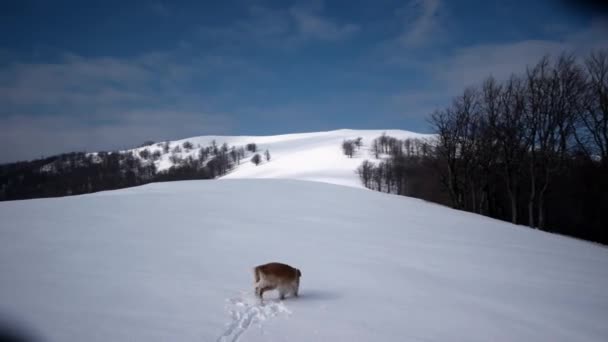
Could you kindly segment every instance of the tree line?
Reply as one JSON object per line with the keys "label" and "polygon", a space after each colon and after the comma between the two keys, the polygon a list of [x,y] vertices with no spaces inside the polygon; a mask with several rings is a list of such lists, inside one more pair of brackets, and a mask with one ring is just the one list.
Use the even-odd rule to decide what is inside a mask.
{"label": "tree line", "polygon": [[430,140],[414,138],[400,139],[383,134],[381,136],[373,140],[370,146],[370,152],[378,161],[372,161],[366,160],[357,168],[356,172],[364,186],[370,189],[395,194],[416,197],[444,204],[449,204],[444,190],[438,182],[438,172],[434,152],[434,142]]}
{"label": "tree line", "polygon": [[32,161],[12,163],[0,165],[0,200],[10,200],[74,195],[99,191],[116,189],[148,183],[154,179],[156,171],[154,163],[144,163],[132,153],[120,153],[102,152],[95,154],[89,154],[82,152],[73,152]]}
{"label": "tree line", "polygon": [[[417,162],[426,165],[408,167],[437,170],[422,177],[426,181],[432,175],[443,191],[443,200],[455,208],[485,215],[540,229],[562,233],[600,242],[608,243],[608,117],[608,52],[601,51],[592,53],[582,61],[567,53],[554,58],[544,57],[521,73],[502,81],[489,77],[479,86],[467,88],[445,108],[434,112],[429,121],[437,136],[437,141],[430,154],[417,158]],[[366,186],[390,191],[397,185],[396,193],[407,194],[401,185],[390,184],[388,178],[400,177],[401,153],[393,153],[394,147],[386,145],[391,155],[390,159],[380,164],[386,183],[381,187],[369,164],[362,165],[359,172]],[[417,178],[409,177],[410,183]]]}
{"label": "tree line", "polygon": [[[96,153],[74,152],[31,161],[12,163],[0,165],[0,200],[10,200],[73,195],[135,186],[158,181],[201,179],[212,179],[225,175],[250,154],[258,151],[256,143],[250,143],[245,146],[230,146],[226,143],[219,145],[214,141],[207,147],[196,147],[191,142],[187,141],[181,144],[172,146],[168,141],[156,144],[157,149],[152,149],[154,142],[147,142],[134,151],[120,152],[102,152]],[[168,170],[157,171],[155,164],[165,154],[172,164]],[[265,153],[266,160],[270,161],[270,153],[267,149]],[[256,165],[262,162],[258,153],[258,160],[252,160]],[[186,157],[182,152],[188,152]]]}

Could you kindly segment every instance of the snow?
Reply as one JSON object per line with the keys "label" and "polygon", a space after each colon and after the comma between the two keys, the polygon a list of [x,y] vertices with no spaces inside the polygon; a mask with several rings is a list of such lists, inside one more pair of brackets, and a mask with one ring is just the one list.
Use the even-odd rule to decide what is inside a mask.
{"label": "snow", "polygon": [[[426,139],[431,139],[433,135],[420,134],[407,131],[397,130],[338,130],[328,132],[286,135],[270,137],[251,137],[250,140],[260,140],[259,147],[262,152],[268,149],[271,153],[271,161],[257,166],[251,163],[245,163],[241,165],[233,172],[223,177],[223,179],[252,178],[263,178],[309,180],[356,187],[363,187],[355,171],[364,159],[374,159],[374,156],[370,153],[369,146],[374,139],[380,137],[383,133],[401,139],[409,138]],[[360,136],[364,145],[352,159],[343,154],[342,147],[342,141],[355,139]]]}
{"label": "snow", "polygon": [[[534,230],[410,198],[324,183],[274,179],[228,179],[222,180],[171,182],[80,196],[0,203],[0,317],[18,322],[45,341],[448,341],[608,341],[608,250],[603,246]],[[271,261],[285,262],[302,270],[300,296],[280,302],[272,292],[262,306],[253,296],[253,266]],[[277,163],[283,157],[276,142]],[[282,165],[272,166],[279,172]]]}
{"label": "snow", "polygon": [[[170,142],[171,151],[175,146],[182,146],[187,140],[195,146],[207,147],[211,145],[214,140],[219,147],[225,142],[230,146],[244,146],[249,143],[256,143],[261,156],[268,149],[272,157],[268,163],[264,158],[263,164],[257,166],[249,161],[250,157],[245,159],[229,174],[221,179],[262,178],[309,180],[356,187],[363,187],[358,177],[355,173],[356,168],[366,159],[375,159],[368,149],[372,141],[385,133],[390,136],[400,139],[412,138],[426,140],[434,139],[434,135],[417,133],[401,130],[362,130],[343,129],[325,132],[300,133],[269,136],[206,136],[194,137]],[[360,136],[364,145],[352,159],[342,153],[342,142],[346,140],[355,139]],[[156,162],[157,170],[162,171],[170,168],[173,164],[169,158],[170,154],[165,154]],[[141,149],[148,149],[152,153],[157,150],[162,151],[162,147],[155,145],[130,150],[137,155]],[[176,154],[184,158],[190,156],[197,158],[198,148]]]}

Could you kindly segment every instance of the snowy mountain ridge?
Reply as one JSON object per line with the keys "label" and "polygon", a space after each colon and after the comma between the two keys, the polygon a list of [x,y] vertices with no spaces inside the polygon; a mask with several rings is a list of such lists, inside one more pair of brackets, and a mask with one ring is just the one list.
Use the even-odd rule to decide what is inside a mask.
{"label": "snowy mountain ridge", "polygon": [[[168,142],[169,152],[179,146],[179,152],[163,153],[163,142],[127,150],[120,152],[133,152],[134,156],[139,156],[141,151],[148,150],[149,154],[162,153],[159,159],[154,161],[157,171],[165,171],[176,164],[171,159],[172,154],[183,160],[189,157],[196,158],[200,148],[210,147],[214,141],[217,146],[225,145],[239,147],[251,143],[255,143],[260,154],[268,150],[271,156],[270,162],[264,162],[257,166],[249,162],[252,153],[248,153],[246,158],[241,161],[234,169],[219,179],[264,178],[271,178],[305,180],[309,180],[356,187],[363,187],[355,173],[356,169],[364,159],[374,159],[368,147],[373,140],[384,134],[400,139],[419,139],[427,141],[432,141],[436,135],[418,133],[402,130],[363,130],[342,129],[322,132],[299,133],[264,136],[202,136],[183,139]],[[346,157],[341,149],[341,145],[344,140],[354,139],[362,137],[363,146],[353,158]],[[186,151],[182,146],[188,142],[194,147]]]}
{"label": "snowy mountain ridge", "polygon": [[[403,144],[403,150],[412,155],[424,151],[435,142],[435,136],[400,130],[358,130],[342,129],[333,131],[260,136],[200,136],[172,141],[148,142],[136,148],[116,151],[82,152],[70,152],[12,164],[2,165],[3,178],[0,187],[0,201],[83,194],[140,185],[153,182],[198,179],[275,178],[317,181],[354,187],[363,187],[356,170],[367,158],[376,164],[388,158],[390,152],[383,146],[382,153],[372,146],[379,138],[392,142],[392,146]],[[352,147],[356,141],[356,148],[345,150],[345,143]]]}

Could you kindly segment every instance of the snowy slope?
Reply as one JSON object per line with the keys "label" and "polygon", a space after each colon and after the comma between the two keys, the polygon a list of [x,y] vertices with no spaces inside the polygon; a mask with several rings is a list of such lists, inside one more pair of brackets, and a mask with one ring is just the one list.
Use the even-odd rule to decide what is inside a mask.
{"label": "snowy slope", "polygon": [[[541,232],[409,198],[322,183],[285,180],[227,180],[161,183],[82,196],[0,203],[0,319],[9,317],[29,328],[45,341],[602,341],[608,340],[608,248],[565,237]],[[263,306],[252,297],[252,266],[269,261],[284,261],[302,269],[301,298],[278,301],[274,292]]]}
{"label": "snowy slope", "polygon": [[[338,130],[329,132],[298,134],[258,138],[261,150],[270,149],[272,157],[270,162],[257,166],[251,163],[245,163],[241,165],[232,173],[223,177],[224,179],[247,178],[281,178],[316,181],[356,187],[363,187],[355,171],[364,159],[374,159],[369,150],[370,143],[384,133],[399,139],[412,138],[431,139],[433,135],[428,135],[399,130]],[[343,154],[341,145],[344,140],[356,139],[361,136],[364,145],[352,159]]]}
{"label": "snowy slope", "polygon": [[[363,187],[354,171],[364,159],[374,159],[369,150],[369,144],[384,133],[399,139],[413,138],[420,139],[432,139],[433,135],[416,133],[402,130],[360,130],[342,129],[333,131],[321,132],[288,134],[271,136],[208,136],[194,137],[170,142],[170,150],[188,141],[194,145],[195,149],[178,153],[183,158],[190,156],[196,157],[199,146],[205,147],[210,146],[213,140],[219,146],[226,142],[229,146],[243,146],[249,143],[256,143],[261,154],[268,149],[272,157],[270,161],[257,166],[251,163],[248,158],[243,160],[231,173],[222,178],[226,179],[247,178],[279,178],[317,181],[356,187]],[[344,140],[354,139],[361,136],[364,145],[352,159],[343,154],[341,145]],[[156,163],[158,171],[166,170],[174,164],[169,159],[170,154],[164,154]],[[161,146],[154,145],[130,150],[136,154],[143,149],[148,149],[151,153],[162,150]]]}

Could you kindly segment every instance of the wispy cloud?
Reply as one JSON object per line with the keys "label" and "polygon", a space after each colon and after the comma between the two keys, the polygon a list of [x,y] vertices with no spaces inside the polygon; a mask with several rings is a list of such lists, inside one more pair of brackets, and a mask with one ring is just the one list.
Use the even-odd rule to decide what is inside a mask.
{"label": "wispy cloud", "polygon": [[439,28],[439,19],[438,14],[441,7],[441,0],[413,0],[406,7],[399,10],[398,14],[403,17],[405,24],[405,29],[398,38],[401,43],[408,45],[418,45],[433,40],[432,34],[437,32]]}
{"label": "wispy cloud", "polygon": [[350,39],[360,30],[359,25],[352,23],[342,23],[325,15],[323,3],[319,2],[314,6],[306,6],[296,5],[286,8],[275,9],[257,5],[249,7],[248,16],[235,22],[220,26],[208,26],[204,25],[199,28],[199,37],[207,41],[214,41],[221,46],[231,49],[236,49],[253,45],[269,47],[290,48],[297,47],[304,43],[314,41],[335,42]]}
{"label": "wispy cloud", "polygon": [[229,116],[217,114],[179,110],[117,110],[105,111],[103,117],[99,117],[95,120],[78,120],[70,116],[47,116],[35,117],[28,115],[17,115],[6,117],[0,117],[0,162],[7,162],[34,158],[72,151],[97,151],[129,148],[135,145],[148,140],[160,141],[204,134],[218,134],[227,133],[235,124]]}
{"label": "wispy cloud", "polygon": [[[479,86],[484,79],[490,76],[500,80],[509,78],[512,74],[521,74],[525,72],[527,66],[532,66],[544,56],[549,55],[555,57],[564,52],[575,52],[579,58],[584,58],[590,51],[608,46],[608,21],[604,19],[596,19],[587,26],[578,30],[567,32],[553,39],[539,40],[523,40],[499,43],[477,44],[444,51],[439,55],[435,55],[426,59],[412,58],[412,60],[402,60],[398,67],[414,67],[419,72],[423,74],[419,77],[425,82],[421,85],[410,85],[390,96],[390,100],[394,105],[396,110],[400,110],[403,117],[417,116],[422,117],[426,116],[434,110],[450,102],[453,97],[469,86]],[[405,56],[398,54],[405,48],[398,49],[394,45],[392,50],[386,50],[387,56],[385,60],[391,66],[395,66],[393,56]]]}
{"label": "wispy cloud", "polygon": [[457,49],[442,60],[434,61],[432,65],[427,65],[428,69],[438,81],[449,89],[460,90],[467,86],[478,84],[485,78],[491,75],[499,79],[505,79],[513,73],[523,73],[527,67],[534,64],[545,55],[556,56],[564,52],[569,53],[576,51],[580,59],[591,50],[608,47],[608,20],[598,19],[591,22],[589,26],[583,29],[569,33],[565,33],[556,39],[538,40],[525,40],[501,43],[474,45]]}
{"label": "wispy cloud", "polygon": [[300,7],[292,7],[289,12],[296,25],[296,31],[301,37],[306,38],[333,41],[342,40],[350,37],[356,33],[359,29],[359,26],[351,23],[341,24],[333,21],[328,18],[323,16],[320,9]]}
{"label": "wispy cloud", "polygon": [[168,6],[164,3],[160,1],[156,1],[152,3],[149,6],[150,11],[155,14],[162,17],[166,17],[170,15],[171,15],[171,11]]}
{"label": "wispy cloud", "polygon": [[139,99],[142,95],[136,88],[152,78],[150,72],[140,64],[109,58],[84,59],[78,56],[67,55],[60,63],[14,63],[0,69],[0,101],[4,107],[0,111],[21,106],[52,105],[102,105],[108,103],[126,102]]}
{"label": "wispy cloud", "polygon": [[[206,56],[185,64],[176,53],[154,53],[131,58],[116,58],[104,57],[88,58],[67,54],[56,63],[13,63],[0,67],[0,162],[75,150],[90,150],[122,148],[150,140],[177,138],[192,135],[225,133],[234,127],[235,121],[230,113],[219,113],[213,110],[213,101],[192,89],[189,84],[193,79],[199,81],[217,79],[217,72],[228,78],[235,73],[245,77],[257,69],[240,60],[214,56]],[[213,100],[220,101],[222,95],[216,95]]]}

